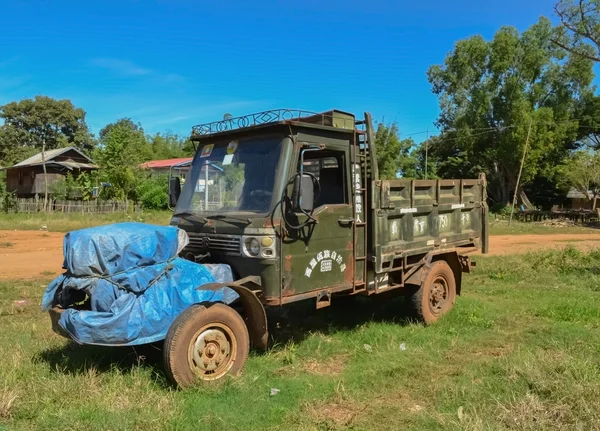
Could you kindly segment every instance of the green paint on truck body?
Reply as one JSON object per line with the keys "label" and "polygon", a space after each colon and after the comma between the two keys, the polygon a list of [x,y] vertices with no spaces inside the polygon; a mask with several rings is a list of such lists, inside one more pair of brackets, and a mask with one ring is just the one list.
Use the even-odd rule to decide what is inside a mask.
{"label": "green paint on truck body", "polygon": [[[202,258],[201,263],[225,263],[231,266],[237,279],[252,276],[260,277],[259,298],[264,305],[279,305],[307,298],[329,298],[334,294],[372,294],[401,288],[415,277],[418,269],[433,258],[445,258],[457,273],[469,271],[462,257],[466,252],[480,249],[487,253],[487,214],[485,178],[448,180],[379,180],[370,114],[359,122],[350,114],[335,110],[321,114],[278,116],[262,125],[258,114],[224,121],[195,127],[191,138],[199,145],[191,170],[180,197],[171,223],[185,230],[190,235],[190,243],[181,254],[190,258]],[[318,178],[321,190],[315,197],[313,221],[298,229],[292,227],[307,221],[307,215],[290,212],[294,177],[300,170],[301,153],[306,149],[302,169]],[[257,257],[251,256],[257,242],[260,249]],[[208,201],[219,198],[216,205]],[[193,207],[194,198],[200,203]]]}

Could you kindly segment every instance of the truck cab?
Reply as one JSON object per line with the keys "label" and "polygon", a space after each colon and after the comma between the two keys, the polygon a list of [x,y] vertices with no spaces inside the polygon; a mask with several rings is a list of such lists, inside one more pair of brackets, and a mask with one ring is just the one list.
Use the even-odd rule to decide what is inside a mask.
{"label": "truck cab", "polygon": [[[182,255],[200,263],[225,263],[230,265],[237,279],[253,276],[260,278],[261,300],[265,305],[278,305],[308,297],[325,287],[331,292],[353,289],[357,274],[354,253],[353,157],[352,146],[355,135],[355,116],[339,111],[317,114],[281,110],[270,113],[272,121],[264,121],[263,117],[252,116],[194,127],[192,138],[199,146],[175,206],[171,223],[188,232],[190,242]],[[304,192],[303,196],[294,195],[294,187]],[[238,129],[237,125],[253,124]]]}

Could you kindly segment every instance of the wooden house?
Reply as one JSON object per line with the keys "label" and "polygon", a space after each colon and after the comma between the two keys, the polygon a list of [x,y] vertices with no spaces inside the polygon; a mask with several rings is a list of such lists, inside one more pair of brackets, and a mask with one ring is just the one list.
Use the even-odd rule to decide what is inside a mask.
{"label": "wooden house", "polygon": [[6,172],[6,187],[8,192],[13,192],[19,197],[27,198],[37,195],[43,195],[45,191],[44,164],[44,158],[48,185],[49,189],[53,183],[65,177],[70,172],[73,178],[77,178],[81,173],[97,170],[98,166],[94,164],[92,160],[75,147],[68,147],[45,151],[44,157],[39,153],[8,168],[3,168]]}

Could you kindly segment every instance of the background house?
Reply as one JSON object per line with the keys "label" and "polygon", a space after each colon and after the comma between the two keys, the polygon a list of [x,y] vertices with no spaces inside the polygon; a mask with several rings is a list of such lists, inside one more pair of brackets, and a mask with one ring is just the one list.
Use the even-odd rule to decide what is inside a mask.
{"label": "background house", "polygon": [[[587,198],[585,194],[579,191],[572,187],[567,194],[567,198],[569,201],[569,208],[575,210],[584,209],[591,210],[592,208],[593,201]],[[590,195],[594,195],[592,191],[589,191]]]}
{"label": "background house", "polygon": [[143,163],[139,166],[143,169],[147,170],[151,173],[156,174],[169,174],[173,169],[173,174],[180,177],[185,178],[185,174],[189,169],[189,167],[193,158],[189,157],[187,158],[178,158],[158,160],[154,160]]}
{"label": "background house", "polygon": [[[35,155],[12,166],[2,169],[6,171],[6,188],[8,192],[13,192],[19,197],[25,198],[43,194],[45,191],[45,184],[42,152]],[[64,177],[70,172],[74,179],[84,172],[90,172],[98,169],[98,166],[94,164],[92,160],[75,147],[69,147],[45,151],[45,161],[48,185],[49,189],[52,184]]]}

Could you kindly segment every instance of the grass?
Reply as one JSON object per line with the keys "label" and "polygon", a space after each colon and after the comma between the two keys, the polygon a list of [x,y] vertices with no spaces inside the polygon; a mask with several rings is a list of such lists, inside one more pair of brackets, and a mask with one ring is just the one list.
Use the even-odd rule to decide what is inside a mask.
{"label": "grass", "polygon": [[59,213],[45,214],[40,213],[34,214],[12,214],[0,213],[0,230],[38,230],[43,229],[53,232],[66,232],[83,228],[126,221],[135,221],[153,224],[166,225],[169,223],[172,213],[169,211],[156,211],[154,212],[131,213],[87,214],[63,214]]}
{"label": "grass", "polygon": [[[50,214],[10,214],[0,213],[0,230],[41,230],[44,225],[46,230],[53,232],[65,232],[100,225],[126,221],[136,221],[161,225],[168,224],[172,215],[171,211],[155,211],[132,214],[122,213],[98,214],[62,214],[58,213]],[[567,227],[560,228],[541,225],[537,223],[526,223],[514,221],[509,228],[507,220],[496,220],[490,217],[490,235],[551,234],[559,234],[570,233],[575,234],[600,233],[600,230],[581,226]]]}
{"label": "grass", "polygon": [[6,241],[8,242],[0,242],[0,248],[9,248],[14,246],[14,243],[10,242]]}
{"label": "grass", "polygon": [[600,233],[600,229],[596,228],[581,226],[557,227],[549,226],[545,226],[539,223],[531,222],[524,223],[526,222],[513,221],[510,227],[507,220],[496,220],[490,217],[489,221],[490,235],[515,235],[538,234],[542,235],[555,234],[573,234]]}
{"label": "grass", "polygon": [[[301,303],[284,313],[271,313],[270,323],[273,346],[266,354],[252,353],[243,375],[215,388],[204,388],[183,392],[170,389],[162,373],[158,347],[124,348],[81,347],[52,334],[48,317],[39,310],[40,297],[48,280],[1,282],[0,292],[0,428],[18,429],[121,429],[334,430],[343,429],[366,430],[493,430],[600,429],[600,251],[584,253],[568,247],[563,250],[516,256],[479,257],[475,273],[466,276],[462,294],[452,312],[437,324],[427,328],[406,321],[403,301],[361,299],[349,309],[334,306],[316,311],[312,302]],[[281,391],[271,397],[272,387]]]}

